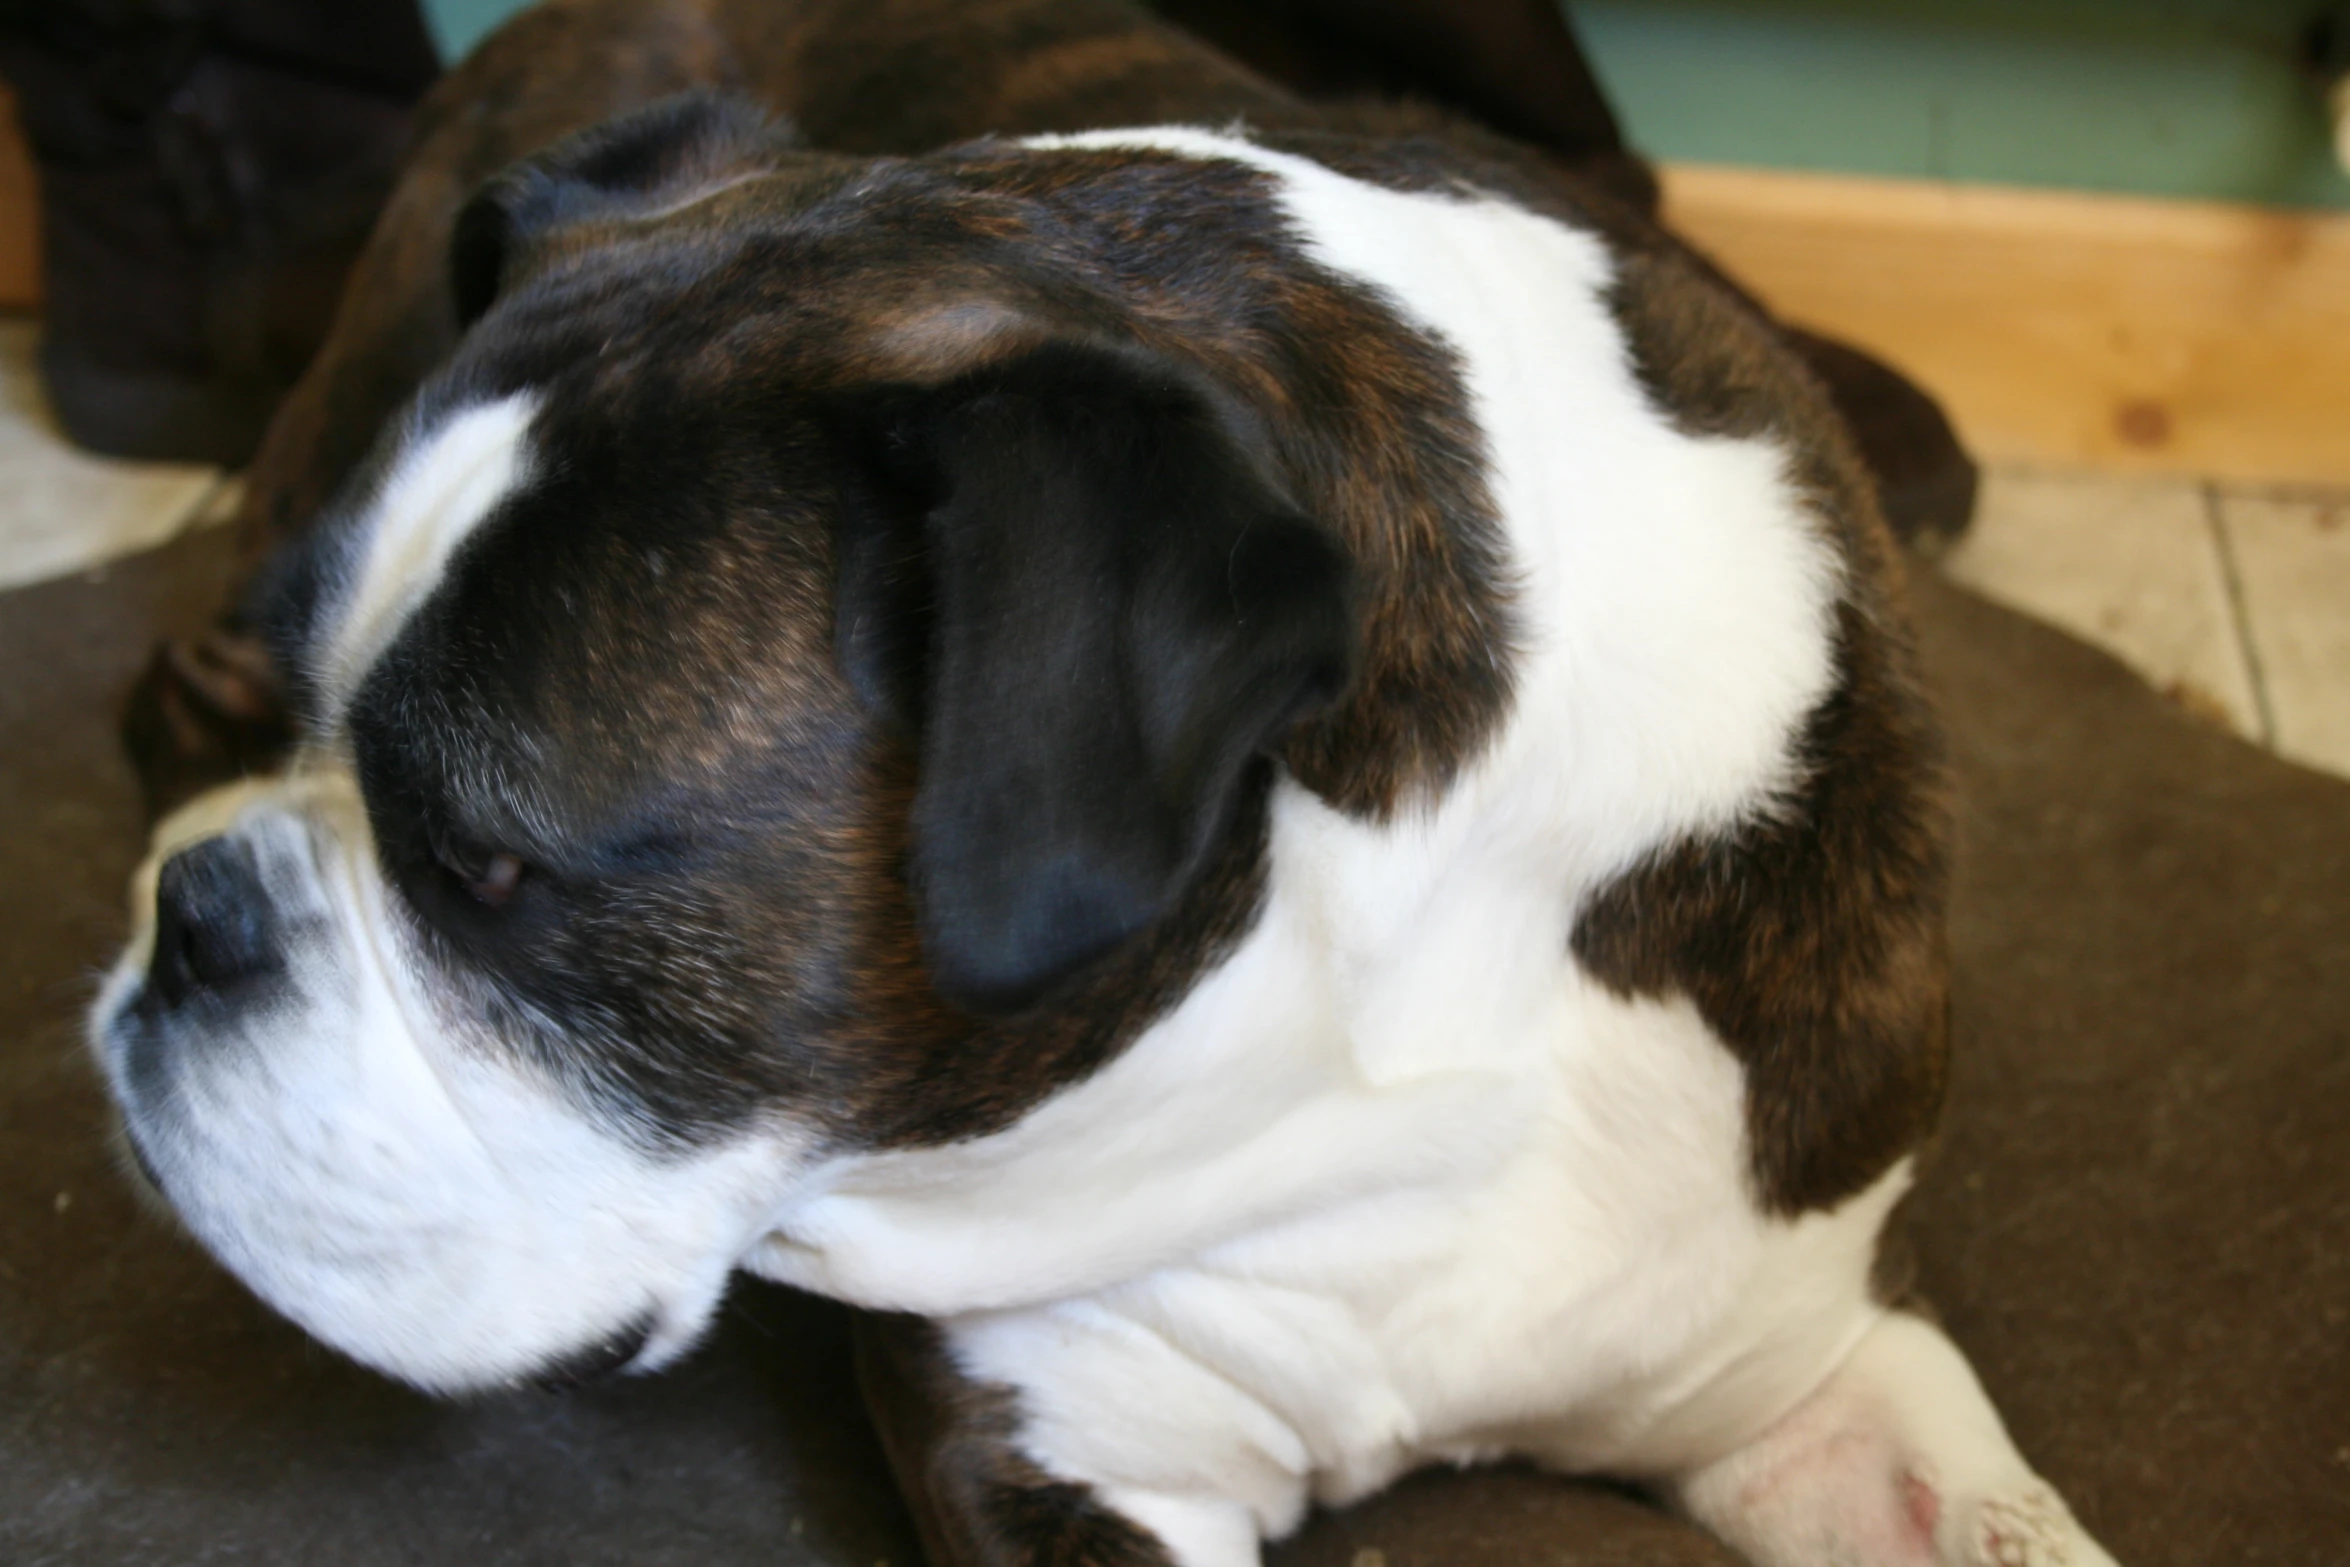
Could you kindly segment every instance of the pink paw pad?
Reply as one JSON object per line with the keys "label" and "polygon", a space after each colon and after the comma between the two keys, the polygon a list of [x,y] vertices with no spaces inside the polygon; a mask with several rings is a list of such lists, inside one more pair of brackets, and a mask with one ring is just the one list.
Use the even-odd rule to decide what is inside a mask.
{"label": "pink paw pad", "polygon": [[2060,1501],[2045,1492],[1997,1498],[1977,1506],[1973,1522],[1974,1545],[1969,1560],[1984,1567],[2086,1567],[2105,1559],[2100,1551],[2086,1557],[2074,1548],[2085,1539]]}

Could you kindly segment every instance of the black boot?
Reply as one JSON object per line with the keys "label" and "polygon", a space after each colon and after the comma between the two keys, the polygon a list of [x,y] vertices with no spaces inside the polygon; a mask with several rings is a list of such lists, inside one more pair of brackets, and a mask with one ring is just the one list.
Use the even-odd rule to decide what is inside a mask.
{"label": "black boot", "polygon": [[410,106],[439,70],[415,0],[0,0],[0,71],[13,83],[42,181],[46,329],[40,362],[59,421],[78,443],[111,455],[240,465],[252,455],[270,413],[322,340],[345,274],[371,228],[406,145]]}

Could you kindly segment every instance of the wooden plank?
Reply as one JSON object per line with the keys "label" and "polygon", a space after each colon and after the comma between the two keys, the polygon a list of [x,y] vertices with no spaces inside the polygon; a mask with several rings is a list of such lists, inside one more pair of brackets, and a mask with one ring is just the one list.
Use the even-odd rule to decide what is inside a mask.
{"label": "wooden plank", "polygon": [[19,125],[13,91],[0,81],[0,310],[24,310],[36,307],[40,299],[39,232],[39,199],[35,166]]}
{"label": "wooden plank", "polygon": [[1852,340],[1901,366],[1944,398],[1971,447],[1990,458],[2273,481],[2350,484],[2350,216],[2321,212],[1677,164],[1664,170],[1668,220],[1791,320]]}

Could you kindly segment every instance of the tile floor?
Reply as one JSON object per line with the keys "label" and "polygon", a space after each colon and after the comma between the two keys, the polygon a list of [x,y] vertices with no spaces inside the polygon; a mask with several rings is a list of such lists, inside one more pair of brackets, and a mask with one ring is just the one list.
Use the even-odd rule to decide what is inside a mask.
{"label": "tile floor", "polygon": [[[2003,469],[1989,473],[1975,527],[1940,563],[1953,578],[2106,648],[2188,709],[2301,763],[2350,777],[2350,492],[2274,491],[2197,481],[2125,478],[2093,473]],[[233,508],[235,485],[211,469],[104,461],[78,453],[57,435],[42,405],[33,365],[35,330],[30,322],[0,320],[0,588],[87,569],[225,517]]]}
{"label": "tile floor", "polygon": [[2110,650],[2182,706],[2302,764],[2350,777],[2350,492],[2269,489],[2195,480],[2126,478],[2094,473],[1999,469],[1988,474],[1974,527],[1939,563],[1947,574],[1993,598]]}

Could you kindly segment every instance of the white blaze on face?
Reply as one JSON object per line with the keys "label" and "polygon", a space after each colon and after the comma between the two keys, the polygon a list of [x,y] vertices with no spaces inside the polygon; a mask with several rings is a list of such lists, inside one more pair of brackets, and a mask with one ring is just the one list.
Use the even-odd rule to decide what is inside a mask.
{"label": "white blaze on face", "polygon": [[455,551],[500,504],[528,481],[532,465],[528,431],[537,411],[537,399],[525,392],[463,409],[403,453],[379,489],[334,631],[322,641],[316,671],[330,711],[340,712],[373,662],[388,648],[407,619],[439,584]]}

